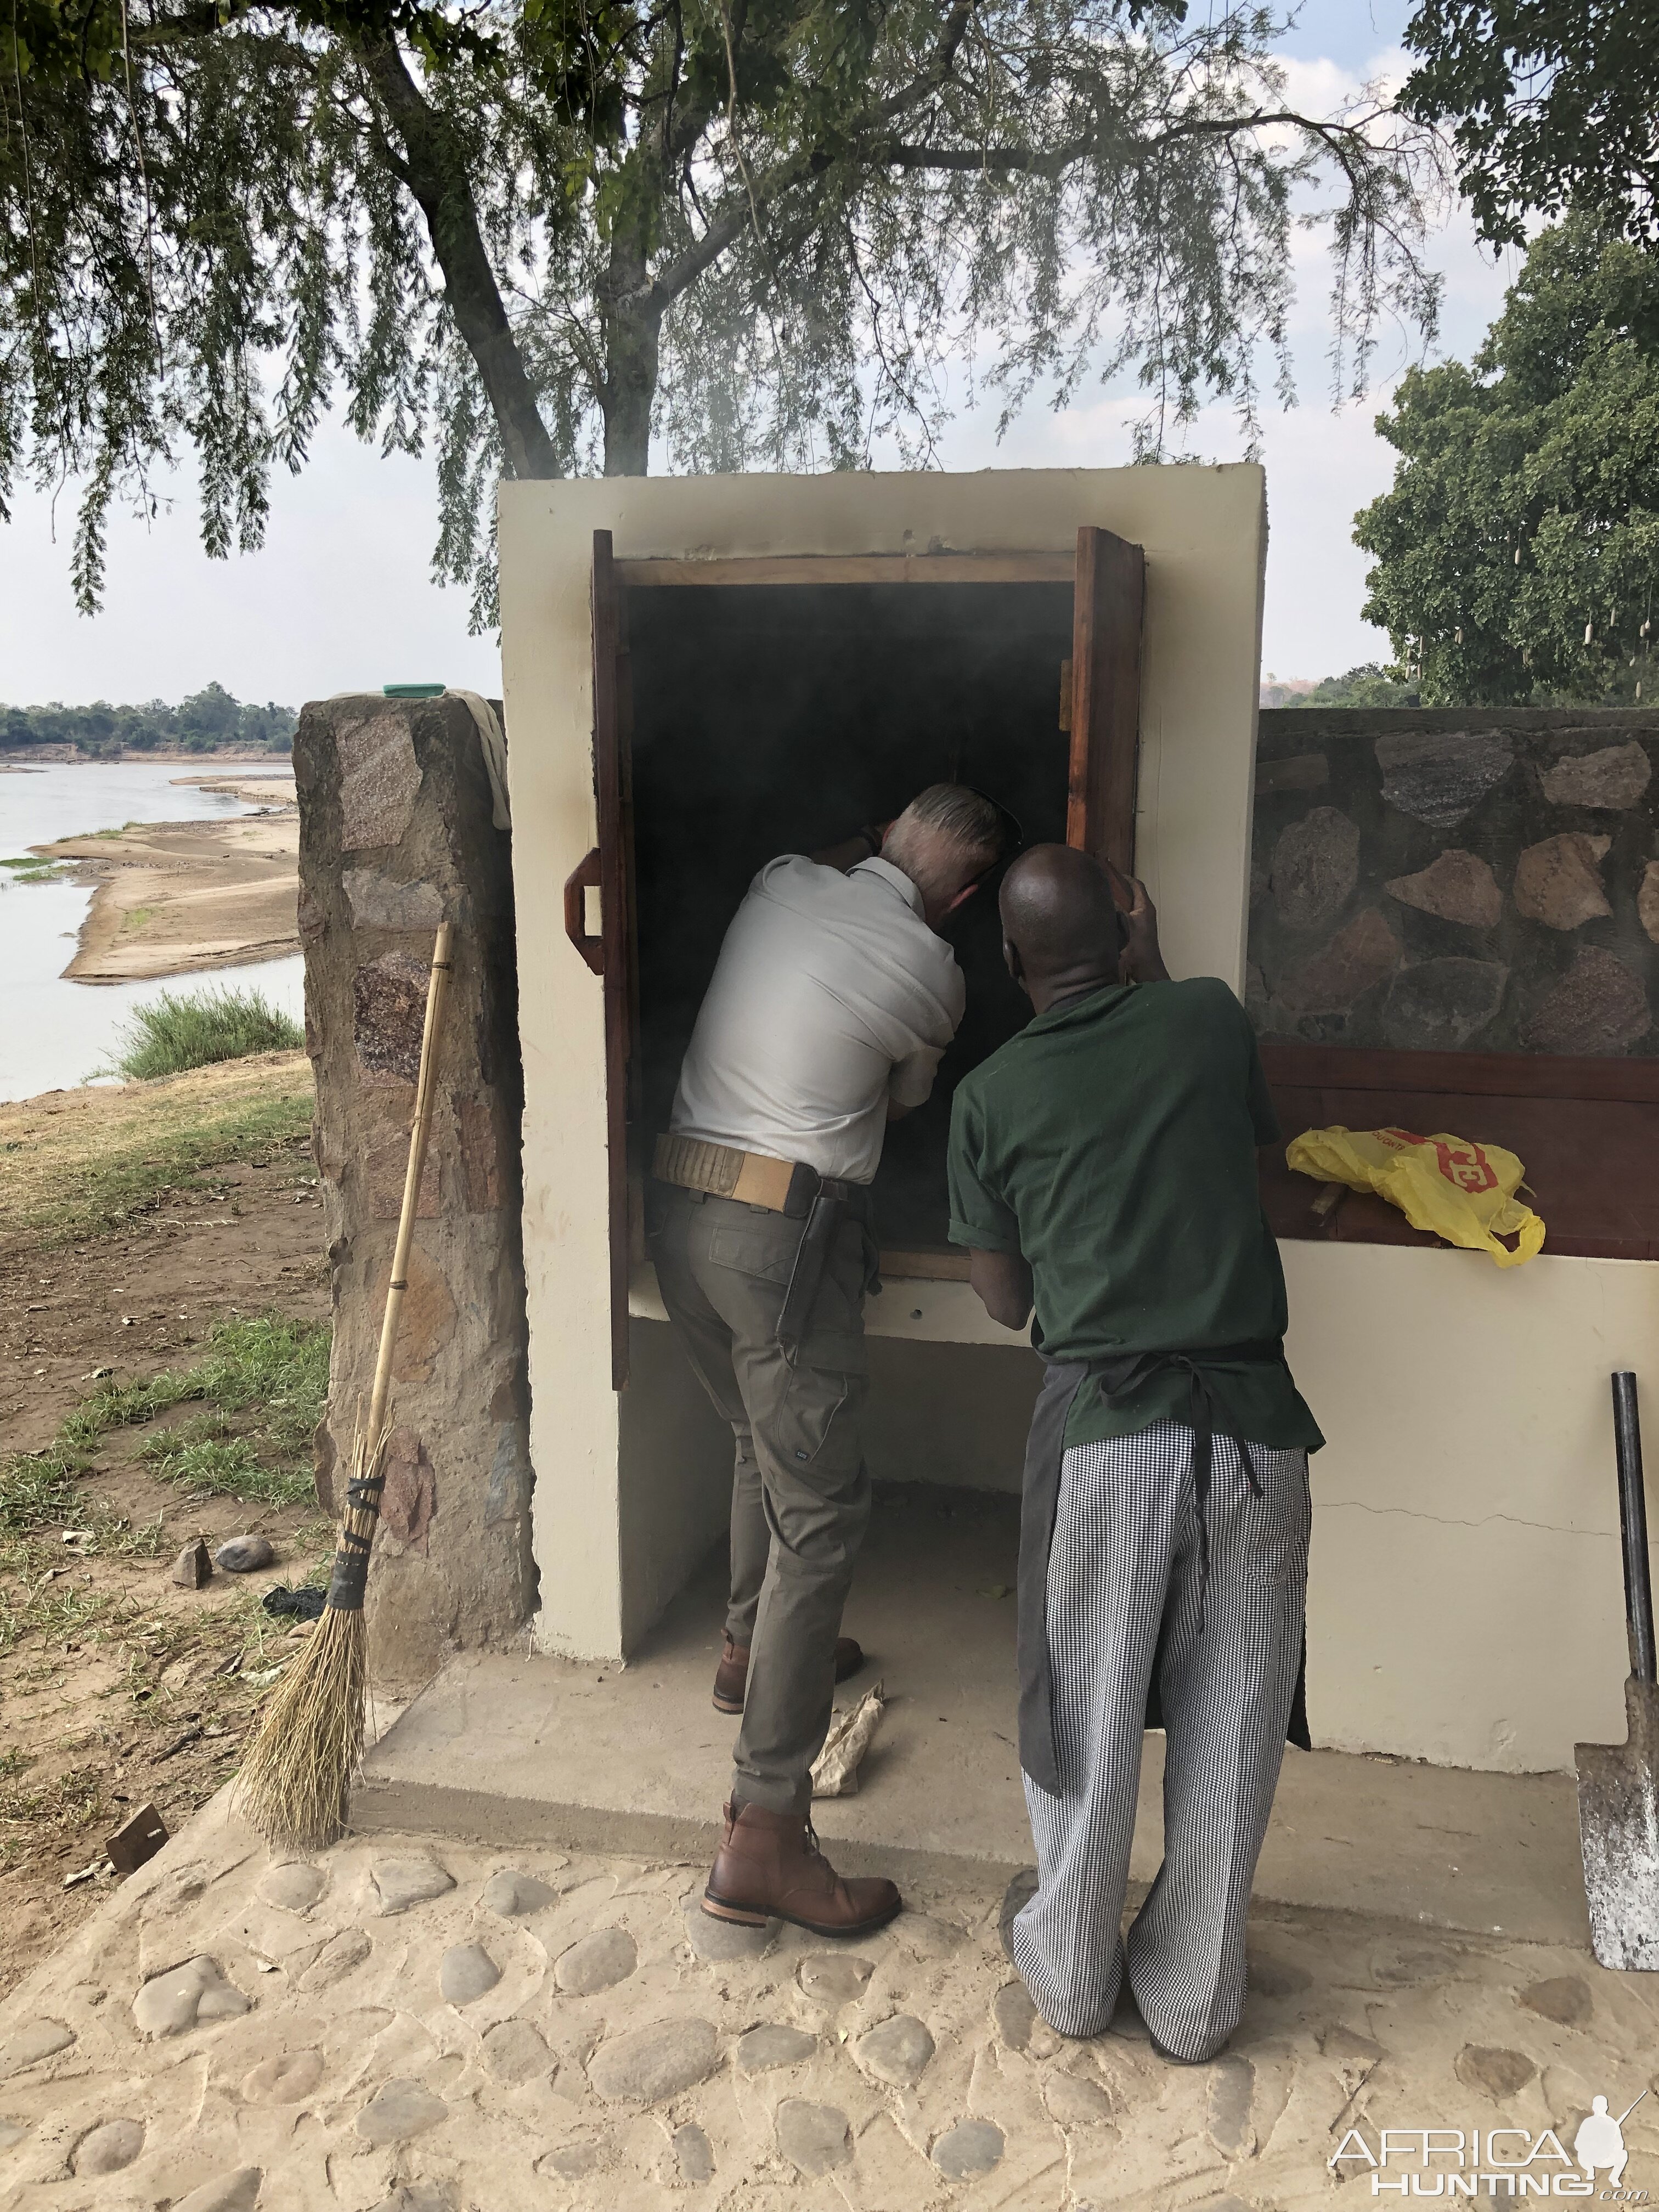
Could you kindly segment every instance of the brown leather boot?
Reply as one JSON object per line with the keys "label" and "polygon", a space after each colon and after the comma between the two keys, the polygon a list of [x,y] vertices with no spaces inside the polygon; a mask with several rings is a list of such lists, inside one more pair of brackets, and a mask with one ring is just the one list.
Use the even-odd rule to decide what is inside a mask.
{"label": "brown leather boot", "polygon": [[[723,1636],[723,1652],[714,1679],[713,1702],[716,1710],[731,1716],[743,1712],[750,1656],[749,1648],[737,1645],[727,1632]],[[842,1636],[835,1646],[835,1680],[838,1684],[860,1670],[865,1663],[865,1653],[855,1639]]]}
{"label": "brown leather boot", "polygon": [[902,1901],[896,1885],[884,1878],[842,1879],[823,1856],[809,1819],[802,1814],[778,1814],[750,1804],[736,1808],[730,1802],[724,1808],[725,1832],[706,1887],[702,1911],[719,1919],[756,1927],[777,1917],[824,1937],[858,1936],[884,1926],[902,1910]]}

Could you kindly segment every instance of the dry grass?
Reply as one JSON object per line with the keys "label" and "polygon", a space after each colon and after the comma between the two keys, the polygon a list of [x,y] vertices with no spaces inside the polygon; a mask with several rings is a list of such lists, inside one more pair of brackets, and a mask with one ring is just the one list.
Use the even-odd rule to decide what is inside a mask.
{"label": "dry grass", "polygon": [[[98,1687],[78,1708],[99,1717],[82,1741],[12,1747],[0,1764],[0,1875],[52,1859],[80,1835],[108,1832],[134,1799],[115,1785],[124,1770],[142,1792],[147,1770],[202,1796],[228,1777],[258,1706],[306,1648],[290,1624],[263,1613],[257,1589],[239,1589],[230,1601],[191,1607],[161,1598],[139,1567],[177,1546],[161,1516],[133,1524],[79,1481],[106,1438],[195,1401],[210,1409],[198,1419],[240,1419],[246,1432],[216,1445],[225,1464],[206,1467],[187,1429],[161,1429],[143,1442],[137,1464],[195,1492],[229,1487],[269,1504],[293,1504],[309,1486],[302,1450],[326,1390],[329,1328],[272,1316],[219,1322],[210,1333],[206,1357],[192,1367],[95,1393],[72,1410],[43,1451],[0,1455],[0,1656],[11,1668],[6,1687],[64,1684],[90,1668]],[[296,1565],[323,1573],[330,1527],[312,1519],[287,1540]]]}
{"label": "dry grass", "polygon": [[0,1252],[27,1239],[32,1246],[65,1243],[108,1228],[152,1206],[160,1194],[205,1169],[235,1160],[259,1158],[307,1134],[314,1092],[309,1063],[301,1053],[284,1051],[228,1061],[151,1083],[56,1092],[0,1108]]}

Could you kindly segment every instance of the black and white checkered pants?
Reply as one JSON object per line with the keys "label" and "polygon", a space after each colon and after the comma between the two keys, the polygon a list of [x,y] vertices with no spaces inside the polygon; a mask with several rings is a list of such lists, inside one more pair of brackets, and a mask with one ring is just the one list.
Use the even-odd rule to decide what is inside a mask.
{"label": "black and white checkered pants", "polygon": [[[1177,2057],[1200,2060],[1218,2049],[1238,2023],[1245,1993],[1244,1921],[1277,1782],[1300,1660],[1310,1515],[1306,1452],[1252,1448],[1264,1495],[1252,1494],[1235,1443],[1217,1436],[1208,1508],[1211,1571],[1200,1633],[1199,1534],[1188,1425],[1164,1420],[1139,1433],[1066,1451],[1046,1589],[1060,1796],[1024,1782],[1038,1862],[1039,1890],[1012,1924],[1014,1959],[1042,2014],[1059,2033],[1085,2038],[1103,2032],[1114,2014],[1125,1965],[1140,2014],[1158,2042]],[[1164,1865],[1125,1942],[1120,1933],[1138,1790],[1147,1693],[1155,1663],[1166,1735]]]}

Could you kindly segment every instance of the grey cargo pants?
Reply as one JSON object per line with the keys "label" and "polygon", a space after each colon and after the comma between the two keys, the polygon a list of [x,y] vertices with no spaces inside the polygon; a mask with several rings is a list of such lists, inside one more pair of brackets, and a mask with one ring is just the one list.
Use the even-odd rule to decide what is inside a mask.
{"label": "grey cargo pants", "polygon": [[735,1438],[729,1633],[750,1650],[745,1709],[734,1753],[732,1797],[776,1813],[805,1812],[811,1802],[810,1768],[823,1742],[833,1706],[835,1642],[870,1510],[870,1486],[859,1426],[868,1381],[862,1310],[866,1277],[866,1236],[858,1221],[844,1218],[827,1265],[809,1328],[791,1364],[775,1341],[777,1321],[804,1225],[799,1221],[730,1200],[669,1189],[653,1249],[665,1304],[698,1376]]}

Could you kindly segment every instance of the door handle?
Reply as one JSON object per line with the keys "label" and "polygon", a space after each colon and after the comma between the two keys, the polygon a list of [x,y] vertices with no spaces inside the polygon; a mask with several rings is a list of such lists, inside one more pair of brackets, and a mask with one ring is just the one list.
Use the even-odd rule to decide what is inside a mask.
{"label": "door handle", "polygon": [[564,922],[568,939],[594,974],[603,975],[605,969],[603,936],[588,933],[586,921],[586,890],[600,886],[600,852],[598,847],[592,849],[567,878],[564,887]]}

